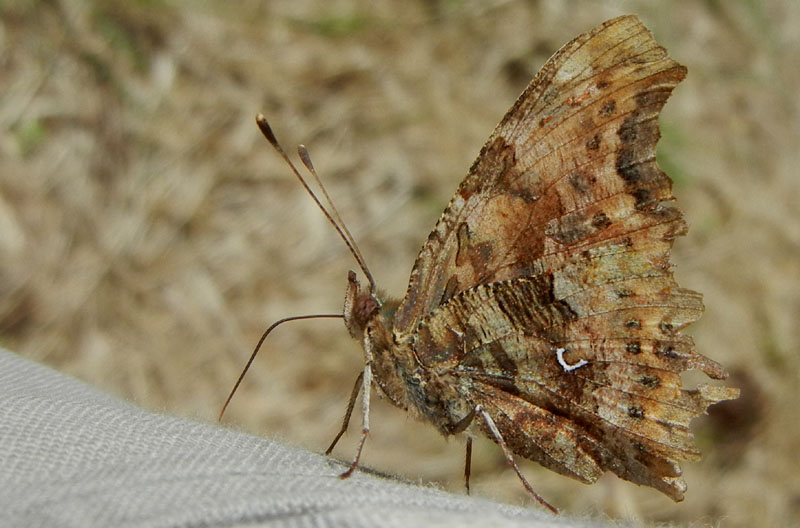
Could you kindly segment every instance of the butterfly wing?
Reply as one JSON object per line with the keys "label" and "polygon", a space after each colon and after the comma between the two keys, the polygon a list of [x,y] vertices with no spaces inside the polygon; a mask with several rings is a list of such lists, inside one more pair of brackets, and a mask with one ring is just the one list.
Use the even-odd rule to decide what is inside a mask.
{"label": "butterfly wing", "polygon": [[468,403],[484,405],[513,451],[559,472],[592,483],[607,469],[628,480],[653,487],[680,501],[685,488],[677,461],[699,457],[687,425],[715,401],[736,397],[737,390],[702,386],[690,391],[681,388],[680,371],[697,368],[715,379],[727,376],[722,366],[696,353],[691,338],[679,332],[703,313],[701,295],[679,287],[670,272],[669,255],[673,239],[687,230],[679,209],[666,203],[673,200],[670,179],[656,166],[657,117],[673,88],[685,77],[685,68],[670,59],[635,16],[625,16],[609,21],[564,46],[547,63],[497,127],[423,247],[413,269],[409,289],[393,318],[397,340],[410,340],[421,364],[441,374],[455,376]]}
{"label": "butterfly wing", "polygon": [[412,270],[408,291],[394,317],[394,331],[400,335],[412,333],[423,317],[460,292],[477,285],[536,274],[562,267],[565,259],[576,252],[629,243],[652,257],[654,273],[666,274],[671,238],[686,231],[679,209],[662,206],[661,202],[672,199],[670,179],[656,167],[657,115],[673,88],[685,75],[685,68],[670,59],[635,16],[616,17],[565,45],[544,66],[496,128],[423,247]]}
{"label": "butterfly wing", "polygon": [[633,294],[616,299],[617,284],[593,283],[588,269],[583,277],[587,285],[580,293],[563,297],[553,294],[558,273],[544,274],[482,285],[456,295],[422,322],[414,339],[414,348],[423,365],[442,375],[460,380],[456,383],[471,405],[480,404],[490,413],[512,451],[584,482],[593,482],[605,471],[611,471],[628,480],[655,488],[680,501],[685,489],[678,461],[699,459],[688,424],[714,402],[736,397],[739,391],[722,387],[701,386],[692,390],[681,389],[680,371],[699,368],[715,378],[725,375],[721,366],[693,351],[692,339],[667,328],[665,321],[677,328],[679,323],[703,310],[698,294],[687,290],[664,291],[659,281],[635,279],[621,281]]}

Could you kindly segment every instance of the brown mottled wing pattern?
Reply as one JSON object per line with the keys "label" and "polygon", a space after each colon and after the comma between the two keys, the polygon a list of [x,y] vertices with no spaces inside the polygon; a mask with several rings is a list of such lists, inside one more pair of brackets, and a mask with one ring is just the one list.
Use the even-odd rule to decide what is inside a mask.
{"label": "brown mottled wing pattern", "polygon": [[699,368],[714,379],[727,375],[720,365],[696,353],[691,338],[678,332],[699,317],[703,310],[700,294],[679,287],[670,272],[669,253],[674,238],[687,230],[679,208],[664,203],[673,200],[670,179],[656,166],[657,117],[672,90],[685,76],[685,68],[669,58],[635,16],[612,19],[563,47],[547,63],[497,127],[421,251],[413,270],[408,292],[394,316],[394,331],[399,341],[411,341],[422,365],[458,379],[459,391],[470,404],[483,404],[514,452],[585,482],[593,482],[607,469],[628,480],[653,487],[680,501],[685,488],[677,461],[698,458],[687,424],[712,403],[736,396],[736,390],[704,386],[689,391],[681,388],[680,371]]}
{"label": "brown mottled wing pattern", "polygon": [[[699,458],[688,423],[711,404],[737,395],[734,389],[705,386],[692,390],[681,389],[680,371],[699,368],[714,378],[724,377],[724,370],[716,363],[694,352],[692,340],[667,327],[696,316],[702,310],[698,294],[668,286],[668,281],[632,277],[613,282],[590,282],[584,274],[585,287],[575,295],[559,295],[559,282],[568,281],[559,271],[478,286],[459,294],[423,321],[415,338],[415,349],[423,364],[442,374],[455,374],[462,395],[474,404],[482,404],[494,419],[512,450],[553,470],[589,483],[608,469],[630,481],[653,487],[680,501],[685,487],[677,461]],[[619,298],[620,286],[627,292]]]}
{"label": "brown mottled wing pattern", "polygon": [[671,237],[686,230],[678,209],[661,207],[660,202],[671,199],[670,180],[656,167],[657,116],[672,89],[685,75],[685,68],[670,59],[635,16],[627,16],[611,20],[567,44],[546,63],[495,130],[424,245],[412,271],[408,292],[394,317],[394,329],[398,334],[412,333],[422,318],[459,292],[481,284],[533,275],[560,267],[578,251],[633,243],[652,254],[654,272],[662,273],[668,265],[666,259]]}

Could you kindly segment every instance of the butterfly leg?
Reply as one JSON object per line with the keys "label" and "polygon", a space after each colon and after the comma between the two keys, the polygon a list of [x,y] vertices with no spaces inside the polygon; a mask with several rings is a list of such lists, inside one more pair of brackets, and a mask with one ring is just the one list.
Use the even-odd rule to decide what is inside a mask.
{"label": "butterfly leg", "polygon": [[466,443],[465,468],[464,472],[466,493],[469,495],[470,493],[470,478],[471,468],[472,446],[472,437],[468,435]]}
{"label": "butterfly leg", "polygon": [[[456,435],[466,430],[473,420],[476,414],[477,410],[480,406],[476,406],[475,408],[457,423],[450,427],[449,434]],[[466,445],[465,468],[464,477],[465,475],[465,485],[467,494],[469,494],[470,490],[469,482],[471,470],[472,441],[472,437],[468,435]]]}
{"label": "butterfly leg", "polygon": [[529,494],[541,504],[555,514],[558,514],[558,510],[547,502],[535,491],[519,469],[513,457],[513,454],[506,444],[501,434],[494,421],[486,410],[479,403],[467,417],[473,417],[478,414],[484,421],[492,436],[503,452],[506,459],[509,464],[514,470]]}
{"label": "butterfly leg", "polygon": [[346,431],[349,425],[349,423],[355,404],[356,399],[362,387],[363,371],[359,373],[352,390],[347,408],[340,431],[338,433],[330,445],[325,452],[325,456],[330,455],[335,446]]}
{"label": "butterfly leg", "polygon": [[366,359],[366,363],[362,375],[362,433],[355,457],[348,470],[339,476],[343,479],[350,477],[358,466],[361,454],[367,437],[369,433],[369,413],[372,373],[371,366],[373,360],[372,349],[372,341],[369,335],[369,329],[364,334],[364,348]]}

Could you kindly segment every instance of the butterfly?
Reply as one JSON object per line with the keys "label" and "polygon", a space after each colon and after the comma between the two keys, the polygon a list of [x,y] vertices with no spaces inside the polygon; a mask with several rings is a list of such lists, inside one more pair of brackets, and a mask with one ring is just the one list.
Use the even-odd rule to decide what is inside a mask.
{"label": "butterfly", "polygon": [[[728,376],[723,366],[697,353],[691,337],[680,332],[704,312],[701,295],[676,284],[668,257],[674,239],[688,231],[680,209],[674,205],[670,179],[656,164],[659,113],[675,86],[686,76],[686,68],[671,59],[635,15],[611,19],[563,46],[545,64],[494,130],[420,251],[403,300],[381,298],[357,246],[331,204],[328,212],[293,170],[348,245],[369,281],[364,287],[350,271],[342,316],[349,333],[363,344],[366,363],[353,391],[343,425],[328,454],[346,429],[358,392],[362,393],[362,436],[347,477],[356,467],[369,430],[369,400],[374,385],[391,403],[428,421],[446,436],[467,432],[467,480],[472,436],[483,435],[496,442],[530,494],[549,509],[557,511],[536,493],[515,464],[515,455],[588,484],[608,471],[637,484],[651,487],[680,502],[687,488],[678,462],[700,458],[688,424],[711,404],[738,396],[738,389],[706,385],[682,389],[680,372],[696,369],[717,380]],[[288,161],[264,117],[257,117],[261,131]],[[316,179],[316,174],[304,147],[299,154]]]}

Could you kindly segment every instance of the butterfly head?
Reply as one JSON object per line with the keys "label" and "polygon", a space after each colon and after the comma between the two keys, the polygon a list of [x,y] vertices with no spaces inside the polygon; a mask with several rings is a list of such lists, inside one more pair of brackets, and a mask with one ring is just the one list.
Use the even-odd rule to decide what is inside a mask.
{"label": "butterfly head", "polygon": [[381,304],[371,290],[363,290],[358,280],[354,271],[350,271],[348,275],[348,286],[345,299],[343,312],[345,324],[352,337],[359,339],[363,336],[364,330],[368,324],[380,311]]}

